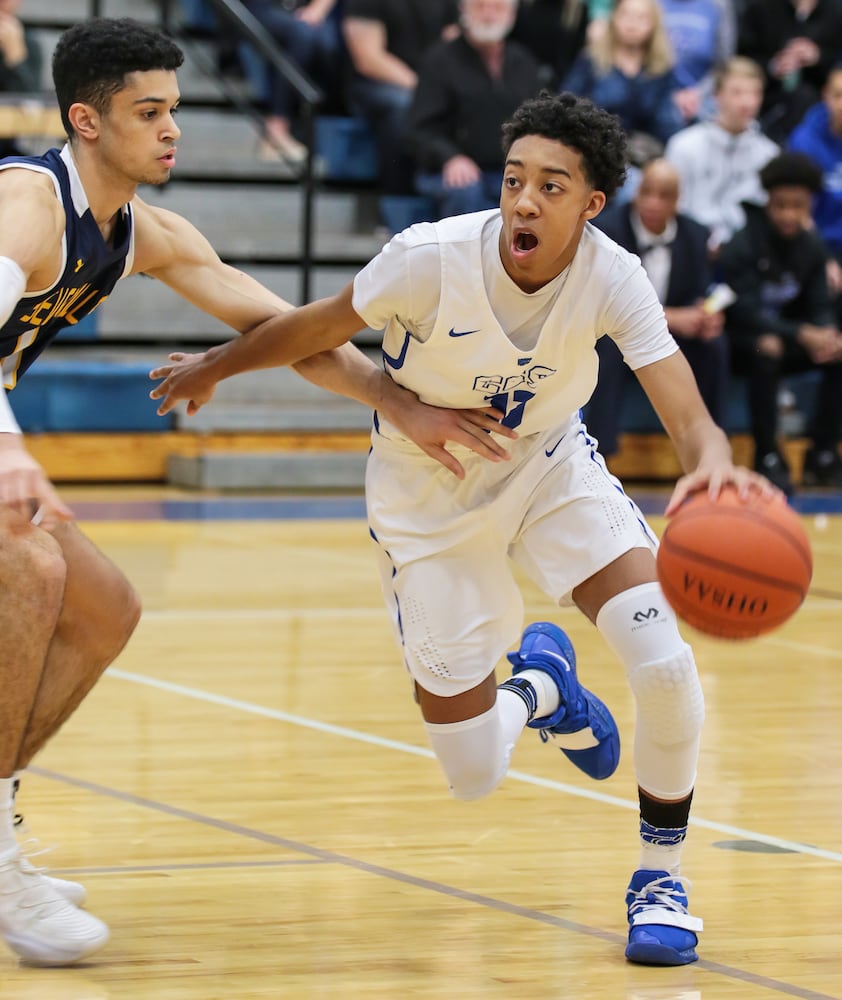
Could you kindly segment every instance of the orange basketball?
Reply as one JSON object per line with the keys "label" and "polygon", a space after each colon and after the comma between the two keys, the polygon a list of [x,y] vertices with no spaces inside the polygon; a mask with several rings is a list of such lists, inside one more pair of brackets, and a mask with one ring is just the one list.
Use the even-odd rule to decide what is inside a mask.
{"label": "orange basketball", "polygon": [[812,556],[809,541],[797,514],[780,499],[768,500],[754,497],[743,503],[733,487],[726,487],[714,503],[704,491],[691,495],[665,527],[657,555],[658,576],[666,597],[680,618],[706,634],[731,639],[744,639],[764,634],[787,621],[805,599],[812,575]]}

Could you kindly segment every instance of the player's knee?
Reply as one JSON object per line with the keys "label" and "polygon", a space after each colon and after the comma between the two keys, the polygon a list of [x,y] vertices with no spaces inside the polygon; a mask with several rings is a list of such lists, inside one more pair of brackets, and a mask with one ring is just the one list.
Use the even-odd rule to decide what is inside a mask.
{"label": "player's knee", "polygon": [[698,738],[704,719],[704,698],[692,651],[681,637],[675,616],[657,583],[647,583],[621,593],[606,603],[597,615],[596,624],[606,640],[625,665],[629,682],[638,707],[638,725],[643,727],[647,737],[656,744],[673,745]]}
{"label": "player's knee", "polygon": [[691,648],[685,644],[683,648],[661,659],[633,666],[628,671],[629,682],[638,705],[638,725],[644,726],[649,737],[657,744],[670,745],[686,742],[697,737],[701,731],[705,716],[704,697]]}
{"label": "player's knee", "polygon": [[425,723],[431,745],[442,768],[452,794],[461,801],[472,801],[490,794],[501,782],[507,770],[509,753],[505,747],[497,707],[475,718],[453,723],[439,724]]}
{"label": "player's knee", "polygon": [[459,767],[446,772],[449,789],[454,798],[465,802],[478,800],[487,796],[497,788],[505,774],[505,770],[495,769],[481,764],[471,768]]}
{"label": "player's knee", "polygon": [[131,636],[139,623],[142,611],[140,595],[122,574],[118,574],[115,580],[109,596],[108,623],[106,627],[105,644],[110,652],[115,649],[119,652]]}
{"label": "player's knee", "polygon": [[14,529],[2,532],[2,544],[0,548],[0,586],[19,595],[19,600],[30,601],[45,615],[49,615],[51,608],[57,615],[61,605],[67,574],[67,568],[61,548],[51,536],[44,532],[23,532]]}

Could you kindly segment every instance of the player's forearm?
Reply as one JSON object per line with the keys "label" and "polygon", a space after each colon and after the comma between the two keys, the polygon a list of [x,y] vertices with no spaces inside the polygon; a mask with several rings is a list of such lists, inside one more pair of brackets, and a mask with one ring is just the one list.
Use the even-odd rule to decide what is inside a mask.
{"label": "player's forearm", "polygon": [[290,312],[273,316],[241,336],[209,350],[206,355],[207,363],[217,382],[246,371],[292,365],[312,356],[338,347],[345,343],[362,324],[350,329],[330,322],[329,313],[324,306],[324,301],[320,300]]}
{"label": "player's forearm", "polygon": [[729,440],[724,431],[707,418],[703,421],[692,425],[677,439],[673,439],[683,470],[688,473],[700,468],[714,467],[723,462],[731,462],[732,452]]}
{"label": "player's forearm", "polygon": [[384,371],[354,345],[347,343],[338,348],[306,358],[293,366],[297,373],[312,383],[326,390],[355,400],[373,409],[380,409],[394,384]]}

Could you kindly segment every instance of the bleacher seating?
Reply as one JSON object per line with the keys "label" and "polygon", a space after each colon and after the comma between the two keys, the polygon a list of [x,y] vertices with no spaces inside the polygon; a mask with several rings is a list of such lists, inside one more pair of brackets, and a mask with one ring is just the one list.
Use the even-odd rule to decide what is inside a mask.
{"label": "bleacher seating", "polygon": [[[11,401],[22,427],[33,435],[32,448],[54,478],[111,479],[170,477],[186,485],[360,485],[369,415],[364,407],[314,388],[289,371],[254,373],[221,385],[214,402],[193,419],[178,413],[162,420],[149,397],[148,369],[170,351],[220,341],[233,332],[177,296],[162,283],[135,276],[123,282],[92,317],[62,335],[16,389]],[[202,70],[213,61],[210,41],[197,38],[186,45],[186,63],[178,75],[183,99],[177,169],[167,187],[141,189],[144,200],[179,212],[198,226],[222,256],[295,305],[300,303],[302,188],[284,165],[262,162],[255,156],[258,134],[255,122],[228,106],[220,86]],[[376,159],[373,139],[365,123],[353,117],[317,116],[313,137],[320,179],[316,202],[311,298],[337,292],[383,245],[375,225]],[[639,386],[631,383],[624,406],[625,453],[618,456],[614,469],[622,476],[668,478],[678,475],[676,458]],[[26,0],[27,20],[41,28],[48,68],[51,47],[65,26],[88,15],[88,0]],[[385,206],[393,231],[433,214],[427,199],[397,199]],[[159,22],[160,4],[155,0],[108,0],[105,14]],[[738,437],[746,431],[745,387],[737,380],[727,429]],[[355,341],[376,352],[377,334],[363,330]],[[263,478],[258,461],[238,461],[238,449],[265,456]],[[295,451],[296,461],[278,462],[279,451]],[[809,406],[809,388],[800,388],[799,405]]]}

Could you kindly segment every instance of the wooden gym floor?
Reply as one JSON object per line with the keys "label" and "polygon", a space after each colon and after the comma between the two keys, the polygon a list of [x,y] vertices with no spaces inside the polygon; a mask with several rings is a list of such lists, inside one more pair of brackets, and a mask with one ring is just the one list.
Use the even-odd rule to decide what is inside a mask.
{"label": "wooden gym floor", "polygon": [[[690,633],[705,687],[708,715],[684,870],[693,883],[692,909],[706,920],[698,964],[678,969],[637,968],[624,962],[624,888],[637,860],[637,814],[630,753],[634,711],[621,671],[592,627],[574,611],[559,612],[526,583],[527,618],[555,618],[575,639],[583,678],[613,707],[626,743],[618,772],[605,783],[592,783],[530,731],[517,746],[512,772],[494,796],[473,805],[451,801],[427,744],[385,617],[360,498],[194,498],[169,491],[64,491],[89,535],[126,570],[145,598],[145,615],[129,647],[31,770],[19,800],[32,834],[53,848],[45,862],[88,886],[90,909],[110,923],[112,942],[86,965],[70,969],[24,969],[4,948],[0,954],[1,1000],[251,1000],[255,998],[564,998],[568,1000],[750,1000],[842,998],[842,518],[838,496],[803,500],[816,566],[811,594],[795,618],[772,636],[744,643],[719,642]],[[664,495],[645,501],[662,511]]]}

